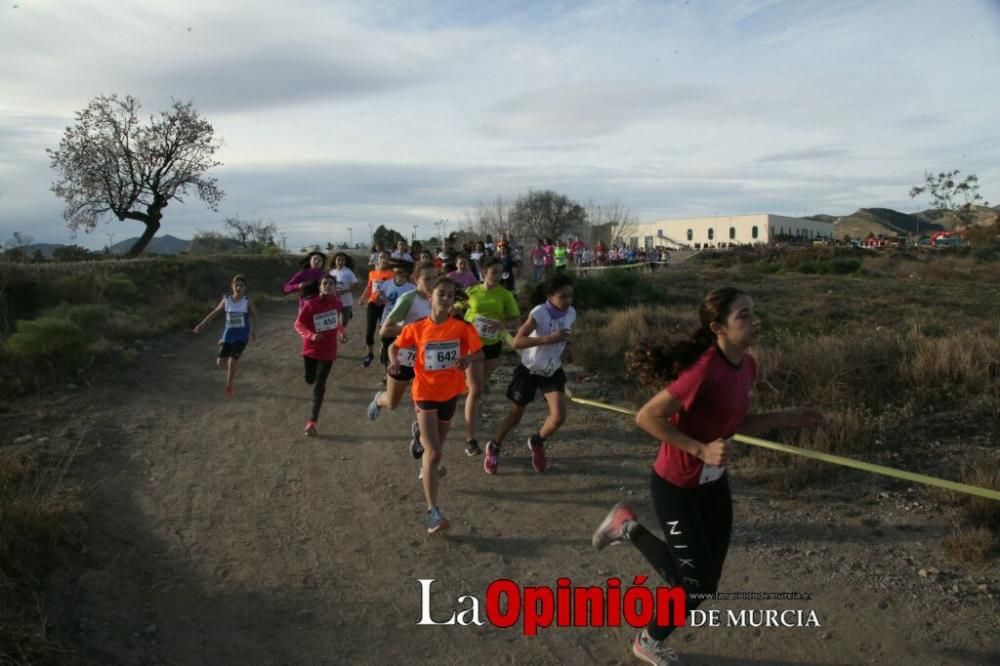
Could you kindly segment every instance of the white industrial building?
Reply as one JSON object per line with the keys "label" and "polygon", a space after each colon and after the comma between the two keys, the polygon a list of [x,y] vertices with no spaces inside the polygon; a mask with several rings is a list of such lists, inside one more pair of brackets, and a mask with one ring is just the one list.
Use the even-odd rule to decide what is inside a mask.
{"label": "white industrial building", "polygon": [[629,245],[649,249],[658,247],[689,248],[724,247],[731,245],[760,245],[793,239],[832,239],[834,235],[833,223],[808,219],[766,214],[755,215],[720,216],[679,219],[666,219],[638,225],[629,240]]}

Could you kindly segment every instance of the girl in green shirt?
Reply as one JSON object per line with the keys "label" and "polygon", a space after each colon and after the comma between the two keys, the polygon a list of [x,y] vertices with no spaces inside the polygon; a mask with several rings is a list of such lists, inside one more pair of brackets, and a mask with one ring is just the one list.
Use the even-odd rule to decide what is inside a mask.
{"label": "girl in green shirt", "polygon": [[483,387],[498,365],[501,348],[508,324],[512,320],[519,325],[520,311],[513,293],[500,285],[503,267],[498,259],[491,257],[483,260],[480,268],[484,280],[483,284],[475,285],[467,290],[467,300],[464,319],[475,327],[483,344],[484,360],[482,364],[474,363],[467,370],[468,391],[465,404],[466,454],[470,456],[480,455],[482,451],[476,440],[476,435]]}

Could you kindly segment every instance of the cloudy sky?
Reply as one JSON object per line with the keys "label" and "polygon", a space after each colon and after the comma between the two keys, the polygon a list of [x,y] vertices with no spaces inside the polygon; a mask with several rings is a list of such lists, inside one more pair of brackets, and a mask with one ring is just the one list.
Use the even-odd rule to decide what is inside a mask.
{"label": "cloudy sky", "polygon": [[[873,0],[512,1],[370,2],[218,0],[8,0],[0,9],[0,243],[18,230],[40,242],[72,242],[50,184],[54,178],[44,149],[55,147],[74,114],[100,93],[138,96],[147,115],[166,108],[172,99],[191,100],[224,142],[216,175],[227,195],[217,213],[193,199],[167,208],[161,232],[188,238],[197,230],[218,230],[227,215],[274,221],[287,236],[289,246],[317,242],[365,239],[370,223],[429,237],[438,219],[456,227],[479,202],[536,189],[554,189],[582,202],[622,202],[641,220],[716,214],[846,214],[860,207],[889,207],[908,212],[927,207],[906,195],[927,169],[979,174],[983,195],[996,205],[1000,196],[1000,0]],[[113,220],[75,241],[93,249],[141,233],[140,222]]]}

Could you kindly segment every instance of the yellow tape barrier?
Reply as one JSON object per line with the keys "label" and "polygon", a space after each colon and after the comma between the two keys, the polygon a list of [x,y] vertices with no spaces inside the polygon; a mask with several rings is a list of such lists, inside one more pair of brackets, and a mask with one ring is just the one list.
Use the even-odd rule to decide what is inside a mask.
{"label": "yellow tape barrier", "polygon": [[[738,434],[733,437],[735,441],[760,447],[873,473],[932,486],[994,500],[1000,501],[1000,491],[970,485],[856,460],[844,457],[790,446],[758,438]],[[567,397],[574,402],[634,417],[637,411],[601,402],[577,397],[567,391]],[[507,331],[504,336],[505,342],[513,348],[513,336]]]}
{"label": "yellow tape barrier", "polygon": [[[1000,501],[1000,491],[983,488],[914,473],[834,455],[803,449],[753,437],[736,434],[733,439],[739,442],[847,467],[932,486],[994,500]],[[636,411],[592,400],[572,396],[568,396],[570,400],[577,403],[607,410],[634,417]]]}

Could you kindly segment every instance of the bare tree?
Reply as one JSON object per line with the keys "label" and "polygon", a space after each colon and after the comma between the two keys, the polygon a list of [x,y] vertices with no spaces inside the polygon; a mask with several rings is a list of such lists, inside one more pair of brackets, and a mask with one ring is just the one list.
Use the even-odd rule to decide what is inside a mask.
{"label": "bare tree", "polygon": [[512,227],[518,231],[522,238],[545,237],[554,239],[564,238],[570,234],[581,230],[586,225],[586,212],[582,206],[565,196],[550,190],[544,191],[530,191],[517,199],[509,216]]}
{"label": "bare tree", "polygon": [[4,242],[3,249],[22,249],[32,244],[35,239],[31,236],[26,236],[17,231],[15,231],[9,239]]}
{"label": "bare tree", "polygon": [[67,203],[63,214],[71,230],[92,231],[101,217],[111,215],[122,221],[130,219],[142,222],[146,229],[127,255],[134,256],[142,253],[159,228],[163,210],[171,200],[182,201],[191,192],[215,211],[224,195],[215,178],[205,175],[208,170],[221,164],[213,159],[218,146],[212,125],[197,114],[192,104],[174,101],[170,110],[151,117],[145,126],[139,119],[140,104],[134,97],[111,95],[94,98],[85,109],[77,113],[75,125],[66,128],[57,150],[47,150],[59,178],[50,189]]}
{"label": "bare tree", "polygon": [[477,209],[476,218],[476,230],[482,238],[488,234],[495,238],[505,235],[512,237],[520,237],[519,231],[514,229],[511,215],[512,208],[509,202],[502,196],[498,195],[493,201],[487,204],[480,202]]}
{"label": "bare tree", "polygon": [[266,224],[261,220],[243,220],[238,217],[229,217],[224,220],[224,225],[229,237],[246,250],[259,250],[266,246],[275,244],[275,236],[279,233],[276,224],[272,222]]}
{"label": "bare tree", "polygon": [[607,245],[618,244],[625,244],[638,232],[638,219],[632,215],[628,208],[619,200],[606,205],[600,205],[589,202],[587,208],[587,219],[591,229],[591,242],[604,241]]}

